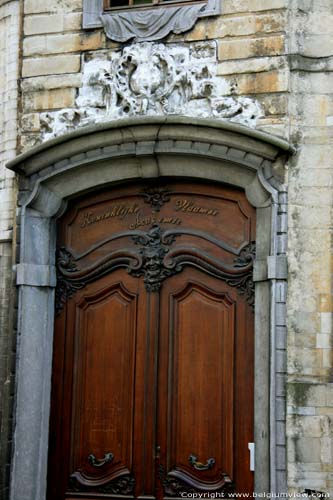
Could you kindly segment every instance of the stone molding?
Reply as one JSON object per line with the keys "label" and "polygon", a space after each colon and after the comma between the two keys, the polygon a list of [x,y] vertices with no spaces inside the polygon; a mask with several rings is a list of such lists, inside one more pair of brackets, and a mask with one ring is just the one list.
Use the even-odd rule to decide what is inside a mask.
{"label": "stone molding", "polygon": [[311,72],[333,72],[333,56],[329,56],[318,58],[313,57],[305,56],[301,54],[292,54],[289,56],[290,60],[290,71]]}
{"label": "stone molding", "polygon": [[262,464],[255,473],[255,491],[271,491],[272,477],[275,473],[274,450],[269,453],[275,441],[275,365],[270,357],[270,351],[275,349],[275,330],[279,304],[276,304],[277,286],[286,281],[276,279],[281,275],[269,279],[267,261],[277,256],[280,199],[285,201],[285,189],[274,176],[274,167],[291,150],[286,142],[243,127],[208,120],[173,118],[120,121],[79,130],[43,144],[15,159],[7,166],[20,174],[22,186],[21,231],[20,261],[18,269],[19,303],[18,320],[19,338],[17,375],[16,418],[10,500],[46,500],[48,429],[52,364],[52,347],[54,316],[54,282],[52,278],[55,262],[56,232],[56,220],[66,208],[67,199],[92,190],[128,180],[163,177],[196,178],[225,183],[244,189],[250,202],[257,208],[257,259],[259,264],[255,286],[255,343],[256,355],[255,378],[255,422],[256,462]]}
{"label": "stone molding", "polygon": [[[7,168],[25,176],[29,176],[45,167],[63,160],[71,156],[86,154],[92,156],[91,150],[102,147],[107,155],[114,150],[104,149],[122,143],[122,150],[128,144],[132,143],[132,153],[139,153],[143,146],[148,147],[151,142],[155,143],[165,140],[186,140],[200,144],[208,144],[197,152],[205,156],[210,149],[210,154],[215,154],[216,148],[208,148],[210,144],[229,148],[229,155],[233,153],[234,148],[250,154],[259,155],[263,160],[276,161],[279,155],[295,153],[293,147],[284,139],[238,124],[210,119],[191,118],[183,116],[172,116],[168,117],[138,117],[130,119],[117,120],[84,127],[45,142],[18,156],[13,160],[7,163]],[[198,135],[197,140],[193,139],[193,130]],[[152,145],[150,153],[155,151]],[[178,144],[172,143],[173,148]],[[84,159],[77,157],[77,161]]]}

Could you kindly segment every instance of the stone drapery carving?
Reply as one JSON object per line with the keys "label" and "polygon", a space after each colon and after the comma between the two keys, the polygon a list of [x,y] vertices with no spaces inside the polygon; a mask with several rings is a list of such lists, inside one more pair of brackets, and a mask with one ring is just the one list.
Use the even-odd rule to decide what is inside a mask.
{"label": "stone drapery carving", "polygon": [[193,5],[187,5],[180,0],[176,3],[172,3],[161,1],[159,5],[154,2],[140,6],[135,4],[129,9],[120,7],[114,10],[108,11],[104,9],[104,4],[103,0],[83,0],[83,28],[89,29],[103,27],[107,37],[113,40],[124,42],[129,40],[134,41],[154,41],[163,39],[170,33],[182,33],[191,29],[197,20],[203,17],[215,16],[220,14],[223,0],[199,0]]}
{"label": "stone drapery carving", "polygon": [[191,29],[194,25],[199,16],[200,11],[205,9],[205,5],[201,3],[195,5],[168,7],[163,6],[145,10],[135,10],[123,12],[115,12],[102,15],[101,18],[107,37],[113,40],[121,42],[125,42],[132,39],[136,41],[153,41],[162,39],[172,32],[177,34],[185,32]]}
{"label": "stone drapery carving", "polygon": [[117,52],[106,51],[94,55],[83,64],[83,81],[76,102],[77,108],[41,114],[43,139],[49,139],[83,125],[133,116],[180,115],[199,117],[212,117],[234,121],[254,128],[257,120],[262,115],[261,108],[256,100],[245,97],[234,96],[237,85],[237,81],[231,82],[217,75],[217,60],[216,47],[213,42],[196,42],[184,45],[146,43],[130,45]]}

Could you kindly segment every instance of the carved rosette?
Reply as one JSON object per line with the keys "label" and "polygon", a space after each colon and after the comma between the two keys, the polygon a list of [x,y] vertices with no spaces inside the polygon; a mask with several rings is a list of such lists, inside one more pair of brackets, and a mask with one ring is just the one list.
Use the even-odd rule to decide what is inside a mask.
{"label": "carved rosette", "polygon": [[130,274],[137,277],[143,276],[146,290],[149,292],[157,292],[159,291],[163,281],[181,270],[181,266],[175,266],[171,269],[166,267],[164,262],[164,258],[170,249],[170,245],[175,241],[175,235],[164,235],[159,225],[154,224],[149,232],[141,236],[134,236],[132,237],[135,243],[141,247],[139,251],[142,257],[142,266],[138,269],[129,269]]}

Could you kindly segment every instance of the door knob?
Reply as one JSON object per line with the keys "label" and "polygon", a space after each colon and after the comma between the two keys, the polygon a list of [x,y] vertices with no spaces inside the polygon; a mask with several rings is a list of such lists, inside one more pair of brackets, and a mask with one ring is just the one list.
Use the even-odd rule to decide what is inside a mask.
{"label": "door knob", "polygon": [[199,471],[209,470],[212,469],[215,464],[215,459],[213,458],[209,458],[206,462],[206,464],[202,464],[204,463],[198,461],[196,456],[194,455],[190,455],[188,459],[193,468]]}
{"label": "door knob", "polygon": [[105,454],[103,459],[97,459],[95,455],[94,454],[90,454],[88,457],[88,461],[92,466],[97,468],[102,467],[107,464],[112,462],[114,457],[115,456],[111,453],[109,452]]}

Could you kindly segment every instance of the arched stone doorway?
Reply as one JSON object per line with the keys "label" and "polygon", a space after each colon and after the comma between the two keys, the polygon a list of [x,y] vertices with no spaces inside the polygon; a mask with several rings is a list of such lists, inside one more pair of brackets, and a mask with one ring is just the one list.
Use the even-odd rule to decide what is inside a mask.
{"label": "arched stone doorway", "polygon": [[21,221],[21,236],[20,261],[17,267],[17,283],[19,287],[19,358],[17,371],[16,423],[11,489],[11,500],[46,500],[46,485],[53,336],[54,322],[56,219],[65,212],[68,199],[117,183],[139,179],[176,178],[212,181],[243,189],[251,206],[256,207],[256,260],[254,266],[255,296],[255,424],[256,460],[260,465],[255,474],[255,490],[268,491],[274,488],[276,473],[274,461],[275,451],[275,371],[276,295],[278,285],[286,279],[285,259],[276,242],[280,232],[278,206],[281,199],[285,204],[283,187],[273,173],[273,167],[280,163],[289,148],[285,142],[242,127],[205,120],[193,120],[176,118],[146,119],[105,124],[80,130],[44,144],[16,159],[8,166],[22,175],[24,187]]}

